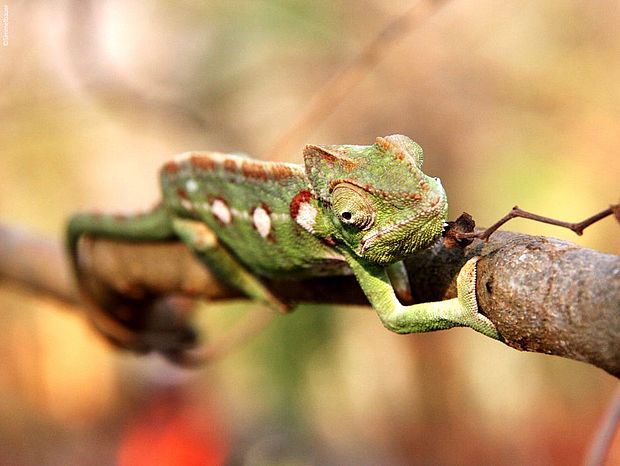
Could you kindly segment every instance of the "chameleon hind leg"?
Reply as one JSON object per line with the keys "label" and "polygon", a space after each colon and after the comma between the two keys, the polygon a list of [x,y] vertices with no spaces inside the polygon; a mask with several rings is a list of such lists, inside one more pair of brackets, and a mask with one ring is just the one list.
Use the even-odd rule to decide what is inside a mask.
{"label": "chameleon hind leg", "polygon": [[[201,222],[185,219],[174,219],[173,228],[176,234],[192,251],[196,257],[200,260],[224,282],[236,288],[252,299],[266,306],[269,310],[284,313],[288,312],[289,308],[279,300],[221,244],[214,232]],[[247,313],[230,331],[200,347],[183,352],[177,355],[175,362],[188,366],[199,366],[218,358],[260,331],[274,316],[274,312],[266,312],[265,307],[260,306],[257,310]]]}
{"label": "chameleon hind leg", "polygon": [[172,225],[176,234],[192,251],[198,258],[224,282],[238,289],[250,298],[259,302],[280,313],[289,313],[289,307],[274,296],[259,279],[255,276],[219,242],[214,232],[203,223],[198,221],[185,219],[174,219]]}
{"label": "chameleon hind leg", "polygon": [[478,312],[476,293],[476,264],[477,258],[470,259],[462,268],[457,278],[458,297],[442,301],[403,306],[398,300],[391,284],[386,270],[381,266],[364,262],[349,251],[342,251],[354,273],[361,287],[386,328],[397,333],[417,333],[450,328],[460,326],[468,327],[494,339],[501,339],[500,335],[491,321],[485,316]]}

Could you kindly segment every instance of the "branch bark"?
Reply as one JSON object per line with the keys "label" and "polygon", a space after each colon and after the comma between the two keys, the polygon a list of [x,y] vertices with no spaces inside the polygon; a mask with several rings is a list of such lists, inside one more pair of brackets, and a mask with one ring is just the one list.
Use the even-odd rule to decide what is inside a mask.
{"label": "branch bark", "polygon": [[497,232],[488,242],[476,241],[464,250],[446,248],[441,245],[412,257],[407,264],[415,289],[425,291],[416,297],[423,300],[452,297],[455,293],[453,277],[466,259],[474,255],[480,256],[477,273],[477,294],[481,311],[496,325],[507,345],[519,350],[551,354],[590,363],[620,377],[620,257],[602,253],[552,238],[532,236],[507,232]]}
{"label": "branch bark", "polygon": [[[466,259],[479,255],[477,292],[481,311],[497,326],[507,345],[519,350],[550,354],[586,362],[620,378],[620,257],[601,253],[559,240],[507,232],[497,232],[486,243],[477,240],[464,249],[447,247],[441,243],[408,259],[406,263],[416,301],[427,301],[451,298],[456,295],[455,278]],[[106,307],[114,319],[121,320],[137,333],[152,331],[154,320],[159,331],[167,325],[177,325],[184,315],[176,316],[176,320],[153,318],[162,296],[181,294],[211,300],[241,298],[240,294],[223,284],[179,243],[134,243],[85,238],[80,247],[81,263],[101,293],[111,296]],[[12,279],[71,303],[76,302],[62,248],[58,245],[0,228],[0,279]],[[267,282],[274,293],[285,302],[313,302],[343,304],[365,304],[366,300],[353,277],[313,278],[302,281],[283,280]],[[58,270],[45,274],[32,274],[33,270],[41,270],[43,261]]]}

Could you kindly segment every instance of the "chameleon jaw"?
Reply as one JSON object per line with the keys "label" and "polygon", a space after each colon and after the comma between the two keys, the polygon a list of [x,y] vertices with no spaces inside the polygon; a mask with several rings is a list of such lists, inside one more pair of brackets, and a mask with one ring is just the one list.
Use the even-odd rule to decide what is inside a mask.
{"label": "chameleon jaw", "polygon": [[[363,237],[356,251],[359,256],[364,257],[367,251],[379,240],[389,234],[404,228],[408,225],[420,220],[424,218],[428,219],[419,230],[425,230],[430,221],[431,221],[438,216],[442,216],[445,211],[445,202],[438,202],[430,211],[417,213],[398,222],[387,225],[377,230],[370,232]],[[443,221],[439,223],[442,227],[444,222]],[[437,232],[441,233],[441,227]]]}

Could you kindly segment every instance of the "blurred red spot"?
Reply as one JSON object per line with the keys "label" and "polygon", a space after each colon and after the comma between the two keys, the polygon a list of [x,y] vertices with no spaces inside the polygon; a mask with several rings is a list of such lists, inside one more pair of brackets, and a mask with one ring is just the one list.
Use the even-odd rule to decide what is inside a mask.
{"label": "blurred red spot", "polygon": [[118,454],[118,466],[215,466],[225,464],[229,450],[227,433],[214,414],[204,409],[197,411],[183,397],[173,393],[171,397],[169,393],[157,398],[145,406],[143,410],[130,420],[122,438]]}

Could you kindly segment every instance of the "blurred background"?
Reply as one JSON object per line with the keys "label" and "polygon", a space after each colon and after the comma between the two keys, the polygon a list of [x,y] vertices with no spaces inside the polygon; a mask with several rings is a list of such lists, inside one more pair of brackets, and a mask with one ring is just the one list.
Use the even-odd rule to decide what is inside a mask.
{"label": "blurred background", "polygon": [[[452,464],[580,465],[618,381],[601,370],[580,363],[538,354],[521,353],[465,329],[404,337],[388,333],[366,308],[303,307],[275,322],[241,349],[211,366],[193,372],[176,368],[154,356],[136,356],[113,350],[90,328],[78,310],[4,284],[0,290],[0,465],[238,465],[363,465]],[[264,159],[327,81],[412,3],[393,0],[258,0],[168,1],[72,0],[52,2],[5,0],[1,4],[9,25],[0,54],[0,221],[60,240],[67,216],[79,209],[130,211],[147,207],[157,201],[157,169],[174,154],[195,149],[245,152]],[[491,224],[514,205],[563,220],[578,221],[618,201],[620,174],[620,9],[617,1],[452,0],[382,53],[379,61],[331,113],[279,158],[300,163],[303,144],[371,144],[377,135],[408,134],[425,148],[427,173],[441,177],[450,199],[450,219],[467,210],[481,226]],[[522,220],[511,221],[507,229],[562,238],[609,253],[620,254],[619,227],[608,217],[578,237],[568,231]],[[244,303],[201,307],[200,321],[243,312]],[[618,438],[609,461],[620,463]]]}

